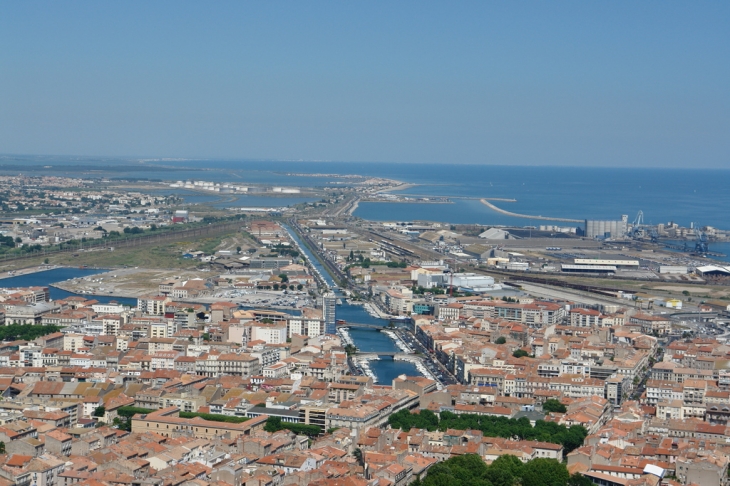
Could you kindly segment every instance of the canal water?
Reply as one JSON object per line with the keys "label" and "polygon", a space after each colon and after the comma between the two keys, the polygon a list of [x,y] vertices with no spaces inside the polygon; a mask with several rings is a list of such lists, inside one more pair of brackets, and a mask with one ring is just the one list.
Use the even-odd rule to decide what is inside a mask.
{"label": "canal water", "polygon": [[61,282],[75,278],[81,278],[106,272],[102,269],[64,267],[54,269],[41,271],[24,275],[0,279],[0,288],[14,288],[38,286],[48,286],[50,294],[51,300],[58,300],[73,296],[80,296],[90,300],[93,299],[103,303],[107,303],[114,301],[127,306],[136,307],[137,303],[135,298],[118,297],[103,295],[79,294],[74,293],[51,286],[52,284]]}
{"label": "canal water", "polygon": [[[376,329],[350,327],[349,333],[357,348],[363,352],[396,352],[400,351],[393,340],[383,333]],[[409,362],[401,361],[396,361],[391,357],[381,356],[379,360],[370,361],[369,366],[378,378],[378,384],[390,385],[393,379],[402,374],[410,376],[416,376],[420,375],[415,365]],[[338,290],[336,293],[343,303],[336,306],[336,319],[357,323],[387,325],[388,321],[373,316],[366,311],[363,306],[349,304]],[[334,280],[323,265],[316,259],[294,231],[285,226],[292,238],[297,242],[307,258],[320,273],[329,285],[334,285]]]}

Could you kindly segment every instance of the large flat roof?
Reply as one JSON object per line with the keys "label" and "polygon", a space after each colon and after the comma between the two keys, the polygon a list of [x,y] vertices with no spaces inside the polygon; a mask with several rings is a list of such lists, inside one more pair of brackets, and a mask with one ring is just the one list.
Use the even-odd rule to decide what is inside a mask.
{"label": "large flat roof", "polygon": [[561,266],[562,270],[572,270],[595,271],[613,271],[613,272],[617,271],[617,267],[610,265],[579,265],[563,264]]}

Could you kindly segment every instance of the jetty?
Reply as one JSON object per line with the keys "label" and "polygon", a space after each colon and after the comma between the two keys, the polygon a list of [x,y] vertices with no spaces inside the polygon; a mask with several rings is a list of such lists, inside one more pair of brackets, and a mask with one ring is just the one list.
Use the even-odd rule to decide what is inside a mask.
{"label": "jetty", "polygon": [[585,220],[572,219],[568,218],[563,218],[542,216],[528,215],[507,211],[500,208],[491,203],[487,199],[483,198],[479,200],[480,202],[496,212],[509,216],[521,218],[539,220],[554,221],[575,223],[579,223],[583,224]]}

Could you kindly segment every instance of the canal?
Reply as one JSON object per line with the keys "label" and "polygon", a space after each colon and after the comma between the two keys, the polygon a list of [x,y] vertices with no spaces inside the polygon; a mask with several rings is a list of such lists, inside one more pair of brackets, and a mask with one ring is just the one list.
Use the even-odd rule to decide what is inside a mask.
{"label": "canal", "polygon": [[[349,333],[358,349],[363,352],[396,352],[400,351],[393,340],[383,333],[376,329],[362,328],[350,328]],[[379,360],[369,361],[370,368],[378,378],[378,384],[390,385],[393,378],[403,374],[410,376],[416,376],[420,375],[415,365],[409,362],[401,361],[396,361],[391,357],[381,356]],[[336,319],[359,323],[387,325],[388,321],[372,316],[360,305],[353,305],[348,303],[340,291],[335,291],[342,304],[336,306]],[[284,226],[292,238],[297,243],[304,255],[317,270],[330,287],[334,285],[334,280],[323,265],[315,257],[294,231],[284,224]]]}

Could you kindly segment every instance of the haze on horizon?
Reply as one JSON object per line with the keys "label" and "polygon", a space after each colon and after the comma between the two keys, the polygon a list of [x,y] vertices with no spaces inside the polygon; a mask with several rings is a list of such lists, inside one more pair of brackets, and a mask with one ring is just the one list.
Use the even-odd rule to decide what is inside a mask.
{"label": "haze on horizon", "polygon": [[544,165],[686,167],[730,168],[730,2],[358,2],[75,2],[25,1],[0,3],[0,153],[162,157]]}

